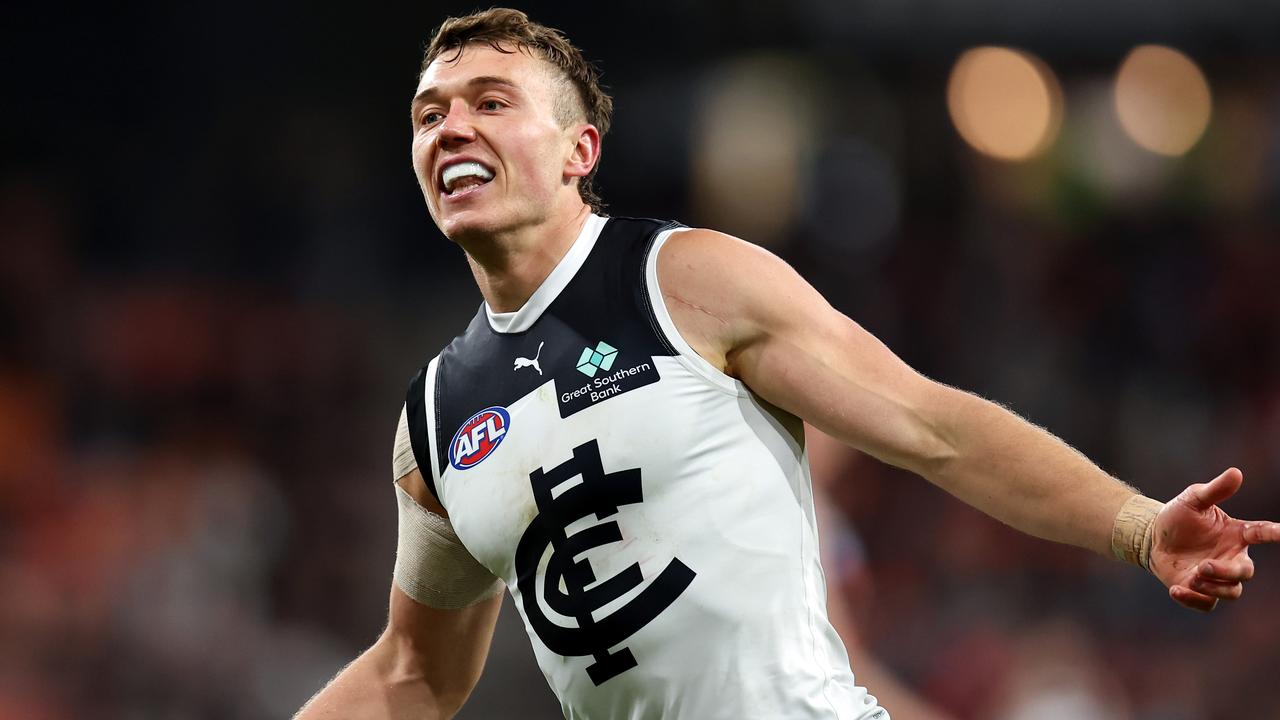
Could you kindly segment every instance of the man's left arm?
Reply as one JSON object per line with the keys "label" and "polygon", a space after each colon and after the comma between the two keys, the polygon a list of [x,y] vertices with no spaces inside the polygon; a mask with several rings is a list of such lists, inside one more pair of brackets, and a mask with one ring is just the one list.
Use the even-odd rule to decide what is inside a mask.
{"label": "man's left arm", "polygon": [[783,261],[759,248],[713,231],[693,230],[673,235],[659,255],[659,279],[666,304],[686,340],[708,361],[747,384],[757,395],[839,439],[890,464],[913,471],[985,513],[1028,534],[1113,555],[1113,540],[1136,549],[1132,561],[1150,562],[1152,572],[1169,588],[1172,599],[1195,609],[1210,610],[1219,598],[1235,599],[1254,570],[1246,551],[1249,544],[1280,541],[1280,524],[1264,522],[1246,523],[1231,518],[1215,506],[1240,487],[1240,472],[1232,468],[1210,483],[1192,486],[1166,505],[1143,498],[1058,438],[990,401],[933,381],[912,370],[876,338],[836,310]]}

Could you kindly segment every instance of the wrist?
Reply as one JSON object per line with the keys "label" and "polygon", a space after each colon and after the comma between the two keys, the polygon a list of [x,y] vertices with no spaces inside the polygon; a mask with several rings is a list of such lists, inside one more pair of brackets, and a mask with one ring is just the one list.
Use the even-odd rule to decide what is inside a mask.
{"label": "wrist", "polygon": [[1154,533],[1154,522],[1164,504],[1140,494],[1134,494],[1122,505],[1113,522],[1112,535],[1112,550],[1116,559],[1134,564],[1150,571],[1150,558]]}

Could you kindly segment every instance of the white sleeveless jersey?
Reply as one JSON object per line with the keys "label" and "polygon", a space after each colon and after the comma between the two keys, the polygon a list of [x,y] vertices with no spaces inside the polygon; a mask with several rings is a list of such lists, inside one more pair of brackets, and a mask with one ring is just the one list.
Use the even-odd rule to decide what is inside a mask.
{"label": "white sleeveless jersey", "polygon": [[829,623],[802,425],[796,418],[768,405],[697,355],[676,331],[659,291],[655,257],[678,225],[655,221],[591,216],[569,252],[519,312],[496,315],[483,306],[468,328],[413,378],[406,403],[412,447],[427,484],[448,512],[456,533],[474,557],[507,585],[522,616],[541,668],[570,720],[888,719],[888,714],[854,680],[843,644]]}

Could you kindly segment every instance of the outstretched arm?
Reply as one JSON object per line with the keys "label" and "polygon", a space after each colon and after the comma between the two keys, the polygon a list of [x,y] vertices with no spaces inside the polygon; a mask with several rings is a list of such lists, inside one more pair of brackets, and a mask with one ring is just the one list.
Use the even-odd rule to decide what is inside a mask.
{"label": "outstretched arm", "polygon": [[[1112,535],[1120,509],[1137,494],[1059,439],[992,402],[933,381],[912,370],[871,334],[834,309],[786,264],[764,250],[722,234],[702,229],[673,235],[658,258],[663,297],[685,339],[710,362],[746,383],[759,396],[848,444],[893,465],[909,469],[989,515],[1030,534],[1112,555]],[[1139,513],[1133,520],[1155,530],[1149,548],[1155,574],[1170,587],[1174,600],[1205,610],[1205,599],[1238,597],[1241,543],[1280,541],[1280,525],[1262,522],[1246,534],[1238,522],[1212,512],[1180,506],[1182,512]],[[1232,569],[1216,585],[1208,585],[1203,553],[1210,546],[1218,548],[1223,568],[1212,562],[1207,569]],[[1165,571],[1176,563],[1181,572]]]}

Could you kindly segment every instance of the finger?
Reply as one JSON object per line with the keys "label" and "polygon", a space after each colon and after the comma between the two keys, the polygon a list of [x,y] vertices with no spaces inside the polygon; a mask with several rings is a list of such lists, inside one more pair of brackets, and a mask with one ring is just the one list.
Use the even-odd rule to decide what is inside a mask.
{"label": "finger", "polygon": [[1202,612],[1209,612],[1213,610],[1217,603],[1216,599],[1190,589],[1184,586],[1174,585],[1169,588],[1169,594],[1172,599],[1185,607]]}
{"label": "finger", "polygon": [[1203,511],[1226,500],[1233,495],[1240,487],[1243,479],[1242,474],[1237,468],[1229,468],[1210,482],[1191,485],[1184,490],[1179,497],[1194,510]]}
{"label": "finger", "polygon": [[1194,577],[1190,584],[1191,589],[1200,594],[1208,597],[1227,600],[1235,600],[1242,596],[1244,586],[1240,583],[1219,583]]}
{"label": "finger", "polygon": [[1201,562],[1197,568],[1197,578],[1213,582],[1221,583],[1225,582],[1229,583],[1246,582],[1254,576],[1254,565],[1252,560],[1246,555],[1237,561],[1214,560]]}
{"label": "finger", "polygon": [[1251,544],[1273,543],[1280,542],[1280,523],[1264,521],[1246,523],[1243,533],[1243,538],[1246,543]]}

